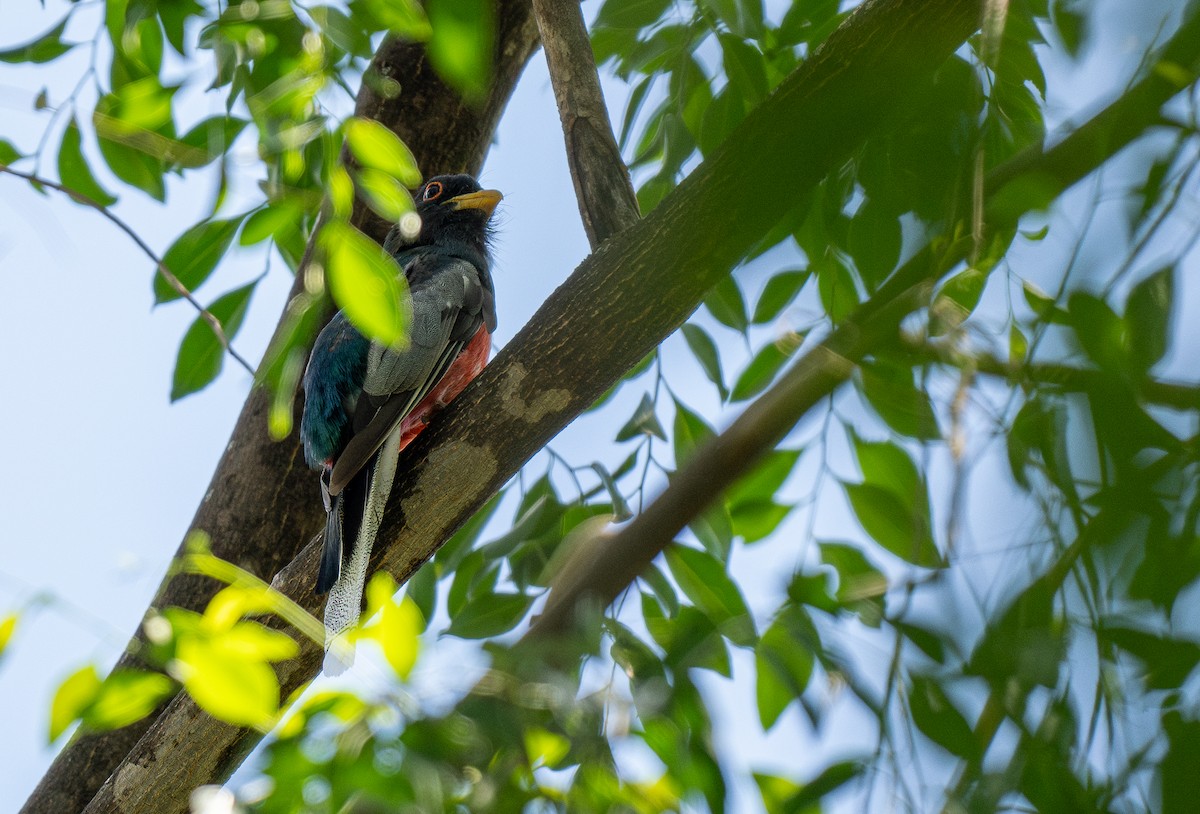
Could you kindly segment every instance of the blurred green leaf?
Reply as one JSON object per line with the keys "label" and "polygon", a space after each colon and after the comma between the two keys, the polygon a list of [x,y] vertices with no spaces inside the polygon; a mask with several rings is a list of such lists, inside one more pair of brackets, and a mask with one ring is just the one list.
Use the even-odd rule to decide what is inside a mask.
{"label": "blurred green leaf", "polygon": [[1104,625],[1098,633],[1102,641],[1110,643],[1133,655],[1143,663],[1146,671],[1142,677],[1149,690],[1179,689],[1200,663],[1200,644],[1182,639],[1165,637],[1130,628]]}
{"label": "blurred green leaf", "polygon": [[801,608],[788,604],[783,607],[778,615],[763,634],[755,649],[756,677],[756,700],[760,722],[764,730],[771,729],[785,709],[802,695],[811,678],[814,662],[813,655],[805,643],[811,639],[812,622]]}
{"label": "blurred green leaf", "polygon": [[375,30],[386,29],[404,38],[417,41],[427,41],[431,34],[430,24],[424,10],[416,0],[351,0],[349,7],[354,15],[364,17],[371,22],[370,29]]}
{"label": "blurred green leaf", "polygon": [[357,186],[368,204],[379,216],[392,223],[398,222],[403,215],[414,210],[415,206],[410,193],[401,183],[391,176],[381,171],[369,168],[364,168],[354,173]]}
{"label": "blurred green leaf", "polygon": [[643,397],[633,415],[619,431],[615,440],[621,442],[644,435],[657,437],[666,441],[666,434],[657,416],[654,403],[647,392]]}
{"label": "blurred green leaf", "polygon": [[[203,389],[215,379],[222,369],[226,352],[212,327],[203,316],[197,316],[182,340],[176,361],[171,392],[172,402]],[[207,309],[220,323],[226,339],[232,340],[240,328],[258,281],[255,281],[223,295],[211,304]]]}
{"label": "blurred green leaf", "polygon": [[9,141],[4,139],[0,139],[0,165],[9,165],[20,159],[22,155],[18,149]]}
{"label": "blurred green leaf", "polygon": [[962,324],[976,308],[982,295],[988,276],[977,269],[969,268],[952,277],[944,283],[935,296],[930,311],[930,333],[935,336],[942,335]]}
{"label": "blurred green leaf", "polygon": [[858,294],[853,277],[848,268],[838,259],[832,256],[819,258],[811,263],[810,271],[817,275],[819,293],[822,304],[830,319],[835,323],[839,323],[852,313],[859,303]]}
{"label": "blurred green leaf", "polygon": [[1160,360],[1166,352],[1171,334],[1172,312],[1172,303],[1174,299],[1174,267],[1168,267],[1159,270],[1139,282],[1130,293],[1126,305],[1125,320],[1127,324],[1131,357],[1139,373],[1144,373]]}
{"label": "blurred green leaf", "polygon": [[53,742],[59,738],[73,722],[79,719],[100,693],[101,681],[93,665],[87,665],[70,675],[61,683],[56,691],[51,705],[49,735],[49,742]]}
{"label": "blurred green leaf", "polygon": [[489,84],[495,35],[494,5],[486,0],[428,0],[425,8],[433,32],[427,46],[431,63],[448,84],[469,100],[480,101],[486,93]]}
{"label": "blurred green leaf", "polygon": [[33,63],[37,64],[49,62],[64,54],[75,46],[62,42],[61,37],[70,18],[69,12],[57,25],[44,34],[25,44],[6,50],[0,51],[0,62],[15,64],[26,63]]}
{"label": "blurred green leaf", "polygon": [[974,733],[963,715],[954,705],[940,685],[928,677],[914,676],[908,697],[910,711],[917,728],[928,738],[957,757],[968,760],[976,760],[979,755],[979,748]]}
{"label": "blurred green leaf", "polygon": [[893,430],[902,435],[923,440],[938,440],[941,435],[928,393],[914,385],[912,371],[906,366],[883,361],[860,365],[863,393],[870,405]]}
{"label": "blurred green leaf", "polygon": [[689,323],[682,326],[682,332],[690,350],[703,369],[707,378],[716,386],[723,402],[728,398],[729,393],[724,383],[718,348],[707,332],[702,327]]}
{"label": "blurred green leaf", "polygon": [[[211,275],[231,244],[245,216],[241,215],[233,218],[202,221],[184,232],[167,250],[162,258],[163,264],[189,292],[194,293]],[[182,294],[175,290],[155,268],[153,287],[156,305],[181,298]]]}
{"label": "blurred green leaf", "polygon": [[331,221],[322,227],[319,239],[324,258],[328,285],[333,298],[353,324],[368,337],[387,345],[402,346],[407,344],[411,305],[407,293],[407,287],[399,266],[380,246],[354,227],[340,221]]}
{"label": "blurred green leaf", "polygon": [[745,303],[738,285],[732,276],[725,276],[709,293],[703,302],[713,316],[721,323],[744,334],[749,326]]}
{"label": "blurred green leaf", "polygon": [[101,206],[109,206],[116,202],[116,197],[104,190],[95,178],[81,148],[81,134],[76,120],[72,118],[65,129],[58,155],[58,170],[61,181],[69,189],[82,195]]}
{"label": "blurred green leaf", "polygon": [[248,124],[247,120],[230,116],[213,116],[198,123],[185,133],[178,141],[179,146],[172,155],[173,163],[185,168],[194,168],[207,165],[229,151],[234,142]]}
{"label": "blurred green leaf", "polygon": [[701,0],[699,5],[726,25],[731,32],[741,38],[756,38],[761,35],[763,26],[763,7],[762,0]]}
{"label": "blurred green leaf", "polygon": [[743,103],[747,112],[759,104],[769,92],[769,87],[765,67],[765,60],[761,52],[741,38],[722,33],[718,37],[723,57],[723,65],[735,98],[739,98]]}
{"label": "blurred green leaf", "polygon": [[175,694],[176,686],[168,677],[162,674],[123,669],[118,669],[109,675],[100,687],[96,698],[83,714],[83,725],[92,730],[107,730],[121,728],[146,717],[163,701]]}
{"label": "blurred green leaf", "polygon": [[848,237],[848,249],[862,278],[869,290],[874,290],[896,266],[900,257],[902,238],[898,214],[877,202],[869,199],[860,207],[851,220]]}
{"label": "blurred green leaf", "polygon": [[419,637],[426,624],[415,602],[407,595],[398,602],[394,599],[398,586],[388,573],[382,571],[373,576],[366,589],[369,617],[378,612],[378,618],[363,631],[364,635],[376,641],[380,646],[388,663],[402,681],[406,681],[416,663],[419,652]]}
{"label": "blurred green leaf", "polygon": [[1071,295],[1069,302],[1069,312],[1071,324],[1080,343],[1089,357],[1101,367],[1112,372],[1120,372],[1125,369],[1128,349],[1128,338],[1126,324],[1103,300],[1089,294],[1078,292]]}
{"label": "blurred green leaf", "polygon": [[923,567],[936,568],[943,564],[941,557],[933,541],[927,518],[922,516],[890,490],[872,483],[843,484],[854,513],[868,534],[884,548],[904,560]]}
{"label": "blurred green leaf", "polygon": [[730,400],[734,402],[746,400],[766,390],[778,373],[799,347],[803,338],[796,334],[789,333],[767,344],[758,351],[738,377],[731,391]]}
{"label": "blurred green leaf", "polygon": [[466,639],[475,639],[496,636],[509,631],[521,621],[531,604],[531,598],[523,595],[507,593],[490,593],[477,596],[469,600],[453,617],[447,633]]}
{"label": "blurred green leaf", "polygon": [[756,637],[753,619],[738,588],[719,561],[706,552],[672,543],[665,551],[665,558],[673,576],[685,594],[730,640],[741,646],[753,646]]}
{"label": "blurred green leaf", "polygon": [[15,613],[11,613],[0,619],[0,657],[3,656],[10,643],[15,632],[16,627],[19,620],[19,614]]}
{"label": "blurred green leaf", "polygon": [[1195,808],[1196,802],[1200,797],[1200,773],[1195,772],[1195,756],[1200,753],[1200,721],[1186,718],[1179,710],[1170,710],[1162,714],[1162,730],[1166,735],[1168,748],[1160,766],[1162,781],[1162,814],[1185,814]]}
{"label": "blurred green leaf", "polygon": [[641,29],[657,21],[670,5],[670,0],[605,0],[596,18],[596,26],[630,29]]}
{"label": "blurred green leaf", "polygon": [[753,500],[740,503],[729,509],[733,533],[743,538],[746,543],[753,543],[764,539],[771,535],[791,512],[794,507],[769,500]]}
{"label": "blurred green leaf", "polygon": [[677,468],[682,466],[700,446],[715,435],[713,429],[697,414],[685,406],[682,402],[675,400],[675,417],[673,431],[674,450]]}
{"label": "blurred green leaf", "polygon": [[411,152],[395,133],[379,122],[369,118],[355,117],[346,120],[344,125],[346,141],[353,155],[363,167],[375,169],[398,180],[406,186],[415,187],[421,183],[421,175],[414,157]]}
{"label": "blurred green leaf", "polygon": [[753,324],[762,324],[774,319],[793,301],[810,277],[810,270],[780,271],[769,280],[757,302],[752,320]]}
{"label": "blurred green leaf", "polygon": [[228,635],[187,635],[180,637],[176,651],[176,661],[171,668],[172,674],[180,681],[196,703],[212,716],[233,725],[253,727],[266,732],[274,723],[279,707],[279,685],[274,671],[267,660],[253,651],[247,652],[237,636]]}

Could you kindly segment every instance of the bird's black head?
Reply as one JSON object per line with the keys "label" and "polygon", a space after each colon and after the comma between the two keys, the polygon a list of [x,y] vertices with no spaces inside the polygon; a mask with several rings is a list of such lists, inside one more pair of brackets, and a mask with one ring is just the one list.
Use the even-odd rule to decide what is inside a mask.
{"label": "bird's black head", "polygon": [[390,253],[413,247],[437,245],[453,249],[467,248],[483,257],[487,255],[487,243],[490,236],[489,219],[503,195],[495,190],[484,190],[470,174],[436,176],[428,180],[414,195],[419,225],[408,216],[392,229],[385,242],[385,247]]}

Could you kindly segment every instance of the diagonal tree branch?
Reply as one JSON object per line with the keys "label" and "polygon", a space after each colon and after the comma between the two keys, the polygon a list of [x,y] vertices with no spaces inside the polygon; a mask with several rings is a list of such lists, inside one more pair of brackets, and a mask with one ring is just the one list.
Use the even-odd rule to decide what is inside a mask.
{"label": "diagonal tree branch", "polygon": [[[424,57],[424,45],[386,39],[368,69],[356,103],[356,115],[371,117],[389,126],[405,141],[426,173],[479,171],[496,125],[519,76],[537,44],[537,32],[528,0],[500,0],[497,9],[497,49],[492,70],[493,86],[482,106],[469,105],[443,84]],[[322,522],[323,511],[311,474],[305,466],[296,435],[278,443],[266,433],[272,396],[262,387],[250,393],[209,486],[183,539],[192,531],[203,530],[211,537],[213,554],[268,579],[294,557]],[[76,735],[61,751],[22,809],[22,814],[58,814],[81,811],[155,719],[151,718],[112,732]],[[209,579],[191,575],[166,576],[151,605],[203,609],[220,586]],[[380,242],[390,226],[357,201],[352,222]],[[136,665],[143,640],[139,626],[118,666]],[[289,300],[303,293],[303,272],[297,275]],[[279,342],[286,327],[282,322],[271,341]],[[307,265],[313,247],[310,241],[301,265]]]}
{"label": "diagonal tree branch", "polygon": [[[611,604],[694,517],[749,471],[821,399],[849,377],[856,363],[899,329],[901,320],[926,299],[937,279],[967,257],[975,241],[962,238],[939,252],[927,246],[902,266],[871,300],[798,362],[724,432],[707,442],[674,476],[666,489],[642,514],[600,546],[584,546],[562,568],[563,582],[553,587],[544,611],[525,638],[534,639],[570,630],[580,610]],[[988,179],[984,221],[988,229],[1001,233],[1014,229],[1023,212],[1048,204],[1160,120],[1161,107],[1200,76],[1200,16],[1199,12],[1181,26],[1162,53],[1174,70],[1152,72],[1051,150],[1028,150],[995,170]],[[1183,393],[1164,385],[1156,390],[1161,397],[1183,399],[1185,406],[1195,406],[1195,390]],[[971,234],[961,227],[948,233]]]}
{"label": "diagonal tree branch", "polygon": [[639,220],[639,209],[629,173],[614,137],[598,76],[590,40],[578,0],[532,0],[562,123],[569,166],[583,223],[593,251],[605,240]]}
{"label": "diagonal tree branch", "polygon": [[[974,0],[872,0],[854,14],[732,134],[723,149],[703,164],[649,215],[606,242],[543,305],[530,323],[409,448],[381,527],[372,563],[404,581],[538,450],[688,317],[708,290],[730,270],[776,218],[782,217],[793,203],[792,196],[816,184],[895,114],[904,110],[917,90],[976,27],[977,8]],[[89,805],[88,812],[183,812],[190,788],[226,778],[260,736],[213,720],[182,693],[162,713]],[[311,612],[320,608],[310,589],[321,549],[314,541],[271,584]],[[314,677],[321,661],[321,648],[304,639],[297,658],[277,665],[284,696]]]}

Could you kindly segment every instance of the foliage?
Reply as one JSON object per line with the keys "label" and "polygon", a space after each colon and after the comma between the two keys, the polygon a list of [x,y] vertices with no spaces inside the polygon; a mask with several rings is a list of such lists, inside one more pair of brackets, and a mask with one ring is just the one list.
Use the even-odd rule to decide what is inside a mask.
{"label": "foliage", "polygon": [[[767,812],[862,808],[894,795],[910,810],[1187,811],[1193,802],[1200,727],[1192,677],[1200,652],[1187,625],[1200,573],[1195,384],[1177,386],[1164,375],[1180,357],[1184,270],[1195,262],[1183,205],[1196,194],[1195,53],[1186,65],[1147,52],[1145,71],[1178,77],[1182,95],[1127,154],[1102,156],[1125,221],[1097,211],[1101,194],[1026,183],[1004,205],[1031,212],[1016,230],[985,223],[984,187],[1046,143],[1055,63],[1087,56],[1100,11],[1070,0],[1008,2],[942,67],[907,116],[795,199],[782,221],[756,224],[762,240],[679,332],[633,370],[582,419],[614,439],[582,463],[549,448],[437,552],[396,598],[390,576],[372,581],[362,642],[375,641],[389,672],[383,693],[317,689],[287,706],[272,666],[296,655],[284,624],[319,642],[319,625],[261,585],[199,553],[181,567],[229,582],[202,614],[169,608],[146,621],[147,660],[164,671],[100,674],[86,665],[58,687],[49,734],[126,725],[182,687],[212,716],[274,733],[261,766],[270,791],[241,801],[258,812],[377,810],[725,811],[752,793]],[[56,104],[46,131],[59,134],[58,180],[88,205],[106,207],[132,193],[163,199],[168,180],[220,163],[223,180],[235,142],[256,138],[264,199],[249,211],[226,212],[223,196],[165,252],[164,264],[189,291],[207,285],[232,249],[269,242],[293,272],[311,239],[318,251],[285,343],[263,368],[277,394],[271,431],[289,432],[290,396],[326,290],[360,328],[386,343],[405,341],[405,292],[392,259],[348,221],[355,194],[392,222],[407,215],[420,170],[392,130],[370,119],[330,116],[323,94],[356,83],[382,32],[429,42],[431,60],[448,82],[473,99],[486,92],[483,55],[496,35],[489,4],[368,0],[308,8],[282,0],[246,0],[226,6],[112,1],[96,37],[113,47],[108,76],[88,70],[97,97],[90,118],[77,95]],[[753,0],[604,0],[590,29],[597,62],[630,87],[618,133],[645,213],[653,209],[819,46],[849,12],[838,2],[803,0],[775,10]],[[817,340],[879,294],[904,259],[967,240],[969,259],[946,271],[900,335],[873,349],[852,380],[717,502],[690,518],[689,531],[579,636],[548,652],[514,637],[575,551],[601,550],[606,536],[703,450],[734,406],[755,401]],[[437,636],[486,641],[487,672],[449,711],[422,702],[413,681]],[[181,131],[168,62],[193,59],[205,49],[227,112]],[[171,397],[198,392],[220,375],[223,347],[201,316],[183,338]],[[732,759],[731,737],[812,743],[812,771]],[[76,7],[38,39],[0,52],[3,62],[46,64],[81,46],[62,39]],[[207,310],[235,337],[256,281],[212,298]],[[718,715],[725,691],[752,694],[756,719],[733,728]],[[40,167],[44,157],[0,140],[3,164]],[[1088,228],[1101,217],[1120,243],[1116,252]],[[158,303],[181,295],[153,268]],[[18,625],[16,613],[0,623],[0,653]],[[914,762],[927,771],[918,788],[906,778]]]}

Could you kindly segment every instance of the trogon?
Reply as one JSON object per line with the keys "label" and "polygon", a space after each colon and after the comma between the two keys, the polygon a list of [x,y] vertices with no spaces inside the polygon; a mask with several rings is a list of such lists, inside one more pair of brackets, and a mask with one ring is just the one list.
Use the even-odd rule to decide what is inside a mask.
{"label": "trogon", "polygon": [[489,268],[490,217],[502,196],[498,191],[484,189],[469,175],[450,175],[431,178],[415,195],[420,229],[393,227],[384,244],[403,270],[411,297],[411,338],[403,350],[367,340],[339,311],[318,335],[303,378],[305,404],[300,429],[307,463],[320,472],[322,494],[327,512],[323,554],[316,583],[316,593],[329,592],[325,610],[326,645],[358,620],[369,557],[396,471],[399,453],[421,432],[435,411],[451,401],[486,365],[496,324],[494,290]]}

